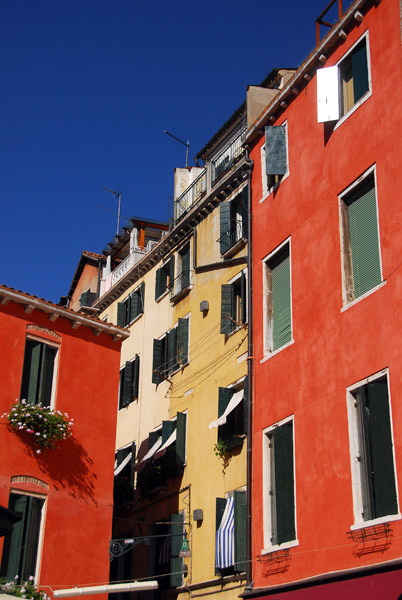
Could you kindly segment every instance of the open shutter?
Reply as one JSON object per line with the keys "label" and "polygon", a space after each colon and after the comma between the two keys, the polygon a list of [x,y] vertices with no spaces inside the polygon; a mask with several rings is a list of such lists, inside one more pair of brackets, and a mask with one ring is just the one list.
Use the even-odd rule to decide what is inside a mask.
{"label": "open shutter", "polygon": [[125,303],[121,302],[123,303],[118,303],[117,308],[117,325],[123,328],[126,324],[125,319],[126,312],[126,308]]}
{"label": "open shutter", "polygon": [[172,528],[171,552],[170,567],[170,583],[171,587],[178,587],[182,585],[183,579],[182,573],[183,559],[179,555],[181,548],[183,538],[184,526],[183,527],[184,518],[184,514],[171,514]]}
{"label": "open shutter", "polygon": [[158,431],[153,431],[149,433],[148,438],[148,450],[150,450],[155,444],[161,435],[161,431],[160,430]]}
{"label": "open shutter", "polygon": [[134,361],[125,363],[124,373],[123,388],[123,392],[121,400],[121,406],[123,407],[127,406],[132,402],[133,398],[133,387],[134,369],[135,365]]}
{"label": "open shutter", "polygon": [[40,374],[38,402],[46,407],[50,407],[52,391],[52,387],[54,366],[54,362],[57,349],[43,344]]}
{"label": "open shutter", "polygon": [[179,365],[183,365],[188,363],[188,348],[189,326],[189,318],[179,318],[178,322],[177,345],[177,361]]}
{"label": "open shutter", "polygon": [[353,89],[354,93],[354,104],[369,90],[369,87],[367,57],[366,43],[365,39],[356,49],[352,54]]}
{"label": "open shutter", "polygon": [[174,285],[175,273],[175,257],[173,254],[170,258],[169,265],[169,290],[172,290]]}
{"label": "open shutter", "polygon": [[154,338],[153,345],[153,356],[152,379],[152,383],[158,384],[162,382],[163,378],[158,374],[162,369],[164,361],[164,339],[160,340]]}
{"label": "open shutter", "polygon": [[273,322],[273,349],[274,351],[292,340],[291,321],[291,305],[290,282],[290,258],[288,248],[286,253],[282,254],[272,265],[272,300]]}
{"label": "open shutter", "polygon": [[136,443],[132,441],[131,448],[131,454],[132,454],[130,462],[130,484],[132,488],[134,488],[135,470],[136,449]]}
{"label": "open shutter", "polygon": [[317,113],[319,123],[338,120],[340,116],[339,101],[339,81],[338,66],[333,66],[320,69],[317,69]]}
{"label": "open shutter", "polygon": [[235,556],[234,569],[237,572],[242,572],[246,571],[247,550],[246,539],[246,491],[234,491],[234,558]]}
{"label": "open shutter", "polygon": [[14,580],[15,576],[19,574],[24,542],[24,533],[28,509],[28,496],[12,494],[10,498],[9,508],[22,514],[21,520],[15,523],[12,532],[5,537],[4,547],[2,556],[1,575],[6,577],[8,581]]}
{"label": "open shutter", "polygon": [[176,427],[176,422],[174,421],[162,421],[162,445],[165,443],[174,431]]}
{"label": "open shutter", "polygon": [[242,433],[247,435],[248,425],[248,406],[250,401],[249,398],[249,383],[248,376],[246,376],[244,382],[244,395],[242,404],[243,410],[243,429]]}
{"label": "open shutter", "polygon": [[186,414],[179,412],[177,414],[176,430],[177,429],[175,449],[176,449],[176,464],[180,465],[184,465],[186,461]]}
{"label": "open shutter", "polygon": [[139,301],[138,314],[142,314],[144,312],[145,300],[145,282],[143,282],[140,284],[139,293]]}
{"label": "open shutter", "polygon": [[240,296],[241,304],[241,313],[240,317],[241,321],[243,324],[247,322],[247,293],[246,280],[246,276],[244,272],[242,272],[241,277],[240,286],[241,298]]}
{"label": "open shutter", "polygon": [[89,291],[85,291],[87,292],[83,292],[80,296],[80,307],[83,307],[88,306],[88,297]]}
{"label": "open shutter", "polygon": [[185,250],[185,251],[181,256],[181,274],[182,278],[181,283],[181,290],[186,289],[190,284],[190,246],[188,245]]}
{"label": "open shutter", "polygon": [[167,336],[168,348],[168,373],[170,374],[177,370],[178,366],[177,349],[177,327],[168,332]]}
{"label": "open shutter", "polygon": [[286,130],[285,126],[269,126],[265,128],[266,158],[266,175],[284,175],[287,171],[287,153]]}
{"label": "open shutter", "polygon": [[221,322],[220,333],[225,334],[229,334],[233,330],[234,324],[232,320],[234,311],[234,293],[233,286],[229,284],[225,284],[221,286]]}
{"label": "open shutter", "polygon": [[25,543],[21,573],[21,580],[25,581],[29,580],[29,577],[35,573],[38,547],[39,536],[41,516],[41,511],[43,503],[42,499],[34,497],[29,497],[29,501],[26,532],[25,535]]}
{"label": "open shutter", "polygon": [[133,397],[134,399],[138,399],[139,393],[139,383],[140,363],[140,359],[139,355],[136,355],[134,362],[133,384]]}
{"label": "open shutter", "polygon": [[291,421],[275,429],[273,433],[274,441],[275,488],[276,527],[274,543],[278,544],[295,539],[295,525],[294,512],[295,508],[294,499],[294,476],[293,453],[293,422]]}
{"label": "open shutter", "polygon": [[243,188],[242,193],[242,204],[241,208],[242,220],[242,236],[240,236],[248,240],[248,194],[249,188],[248,184]]}
{"label": "open shutter", "polygon": [[137,290],[130,295],[130,309],[129,322],[130,322],[137,317],[140,312],[140,295],[139,290]]}
{"label": "open shutter", "polygon": [[220,253],[223,254],[232,246],[230,239],[231,237],[230,233],[231,229],[231,213],[232,215],[231,207],[231,203],[228,201],[220,204]]}
{"label": "open shutter", "polygon": [[32,340],[27,340],[25,350],[23,373],[21,392],[21,399],[26,399],[28,404],[36,404],[37,400],[40,376],[40,371],[42,355],[42,351],[43,343]]}
{"label": "open shutter", "polygon": [[[224,441],[228,439],[234,433],[235,419],[235,415],[233,411],[227,416],[226,423],[218,427],[218,441]],[[234,389],[230,388],[219,387],[218,402],[218,418],[222,416],[226,409],[234,393]]]}
{"label": "open shutter", "polygon": [[156,274],[155,293],[155,300],[156,300],[166,291],[167,285],[167,272],[166,268],[162,267],[161,268],[157,270]]}
{"label": "open shutter", "polygon": [[218,418],[222,416],[226,409],[235,391],[231,388],[219,387],[218,404]]}

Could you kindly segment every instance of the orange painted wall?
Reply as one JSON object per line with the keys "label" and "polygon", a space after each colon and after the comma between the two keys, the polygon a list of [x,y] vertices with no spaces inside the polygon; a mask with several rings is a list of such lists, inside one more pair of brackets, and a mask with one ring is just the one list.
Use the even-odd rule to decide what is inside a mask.
{"label": "orange painted wall", "polygon": [[[35,324],[53,331],[61,337],[59,357],[55,408],[69,414],[75,421],[72,438],[59,443],[61,448],[34,454],[27,433],[25,439],[10,431],[4,418],[0,420],[1,451],[0,456],[0,504],[8,506],[10,488],[34,492],[47,497],[39,584],[55,588],[108,582],[109,571],[108,544],[111,535],[113,495],[114,452],[119,370],[120,342],[114,343],[111,336],[102,334],[95,336],[91,328],[81,326],[76,330],[72,330],[72,322],[60,317],[51,323],[47,315],[36,310],[28,315],[21,306],[11,302],[5,306],[0,304],[0,414],[5,413],[20,393],[27,324]],[[44,481],[45,488],[34,483],[11,482],[11,477],[26,476]]]}
{"label": "orange painted wall", "polygon": [[81,294],[89,290],[90,291],[96,293],[98,289],[99,270],[98,267],[90,263],[84,265],[81,275],[72,295],[70,303],[70,308],[73,310],[79,310],[80,306],[80,300]]}
{"label": "orange painted wall", "polygon": [[[334,65],[368,28],[371,62],[372,96],[327,137],[327,125],[317,123],[316,74],[274,124],[287,120],[290,173],[277,190],[262,202],[260,147],[265,142],[262,135],[251,151],[254,167],[252,178],[253,224],[254,388],[252,512],[253,524],[252,552],[255,587],[263,587],[296,580],[331,571],[336,571],[394,559],[402,554],[402,522],[392,522],[394,537],[390,547],[384,554],[376,553],[359,558],[352,556],[353,543],[346,535],[354,521],[346,392],[347,387],[388,366],[399,495],[402,503],[402,355],[399,339],[402,323],[400,300],[402,296],[402,180],[400,176],[402,116],[400,99],[402,94],[401,38],[399,4],[396,0],[383,0],[377,8],[372,8],[327,61],[326,66]],[[263,545],[262,430],[290,415],[294,416],[296,490],[296,523],[299,545],[290,549],[290,568],[282,574],[267,575],[266,563],[260,562]],[[373,164],[376,163],[380,240],[384,286],[343,312],[341,258],[338,195]],[[289,236],[291,240],[292,315],[294,343],[263,363],[263,259]]]}

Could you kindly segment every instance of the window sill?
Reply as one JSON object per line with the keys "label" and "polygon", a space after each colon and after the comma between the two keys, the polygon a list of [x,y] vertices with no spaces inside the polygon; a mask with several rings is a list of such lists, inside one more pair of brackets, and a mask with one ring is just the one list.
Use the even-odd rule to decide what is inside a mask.
{"label": "window sill", "polygon": [[235,334],[240,331],[247,328],[248,324],[247,322],[236,326],[237,327],[230,332],[224,334],[226,339],[228,339]]}
{"label": "window sill", "polygon": [[343,312],[350,308],[358,303],[378,290],[386,285],[387,281],[385,280],[364,294],[355,299],[348,303],[343,305],[342,309],[341,307],[341,312]]}
{"label": "window sill", "polygon": [[155,299],[155,302],[159,303],[161,300],[167,296],[169,292],[169,288],[166,288],[166,289],[159,297]]}
{"label": "window sill", "polygon": [[182,299],[183,297],[189,293],[193,286],[190,284],[191,285],[187,286],[174,294],[175,295],[171,295],[170,300],[173,303],[175,303]]}
{"label": "window sill", "polygon": [[386,523],[394,521],[400,520],[402,517],[401,513],[397,513],[399,514],[390,515],[374,519],[353,524],[350,528],[351,531],[355,531],[360,529],[364,529],[369,527]]}
{"label": "window sill", "polygon": [[282,183],[287,179],[291,172],[287,171],[282,178],[281,181],[278,182],[271,187],[264,193],[263,194],[259,202],[260,204],[262,203],[277,190]]}
{"label": "window sill", "polygon": [[373,91],[369,90],[366,94],[362,96],[358,102],[344,115],[337,121],[334,127],[334,131],[339,127],[367,100],[371,97]]}
{"label": "window sill", "polygon": [[142,311],[139,315],[138,315],[131,321],[126,325],[123,327],[126,328],[126,329],[130,327],[134,324],[142,317],[143,313]]}
{"label": "window sill", "polygon": [[241,237],[238,241],[221,255],[224,260],[230,258],[236,254],[241,249],[247,244],[247,238],[243,237]]}
{"label": "window sill", "polygon": [[293,345],[295,340],[292,337],[292,340],[287,343],[273,352],[265,355],[260,361],[260,364],[262,364],[284,350],[285,349],[292,345]]}
{"label": "window sill", "polygon": [[279,550],[282,550],[298,546],[299,545],[299,541],[300,540],[297,539],[268,547],[261,550],[261,555],[267,555],[267,554],[275,552]]}

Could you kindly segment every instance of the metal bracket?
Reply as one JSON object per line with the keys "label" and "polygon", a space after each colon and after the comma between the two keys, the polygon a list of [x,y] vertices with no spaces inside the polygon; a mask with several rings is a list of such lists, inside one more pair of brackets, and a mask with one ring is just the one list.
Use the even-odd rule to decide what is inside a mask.
{"label": "metal bracket", "polygon": [[150,543],[150,536],[146,536],[142,537],[131,538],[121,539],[114,539],[110,541],[109,546],[109,561],[111,562],[113,559],[121,556],[143,542],[147,545],[151,544]]}

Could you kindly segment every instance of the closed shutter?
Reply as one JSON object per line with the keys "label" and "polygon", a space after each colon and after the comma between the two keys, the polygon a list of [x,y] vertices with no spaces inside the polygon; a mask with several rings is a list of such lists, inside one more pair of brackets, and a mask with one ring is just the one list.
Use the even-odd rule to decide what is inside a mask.
{"label": "closed shutter", "polygon": [[234,491],[234,554],[235,558],[234,569],[237,572],[242,572],[246,571],[247,559],[246,528],[246,491]]}
{"label": "closed shutter", "polygon": [[271,266],[272,274],[272,291],[273,347],[273,351],[281,347],[291,340],[292,336],[291,325],[291,305],[290,282],[290,258],[288,248],[285,253],[280,256]]}
{"label": "closed shutter", "polygon": [[176,452],[176,464],[180,465],[184,465],[186,461],[186,414],[179,412],[177,414],[176,430],[177,429],[175,448]]}
{"label": "closed shutter", "polygon": [[287,171],[287,154],[286,131],[286,127],[282,126],[270,126],[265,128],[266,160],[266,175],[284,175]]}
{"label": "closed shutter", "polygon": [[273,543],[278,544],[295,539],[294,496],[294,476],[293,453],[293,424],[291,421],[275,429],[273,433],[274,471],[275,482],[274,483],[274,499],[276,518],[276,526],[273,537]]}
{"label": "closed shutter", "polygon": [[381,272],[379,245],[376,196],[374,182],[372,177],[370,183],[351,198],[346,201],[348,209],[349,232],[352,258],[352,265],[354,285],[354,294],[356,299],[380,283],[382,279]]}
{"label": "closed shutter", "polygon": [[153,356],[152,379],[152,383],[160,384],[164,379],[159,375],[164,365],[164,339],[160,340],[154,338],[153,345]]}
{"label": "closed shutter", "polygon": [[43,345],[42,352],[42,356],[40,374],[40,381],[38,398],[37,401],[46,407],[50,407],[52,391],[52,387],[54,367],[54,362],[57,350],[57,349],[47,345]]}
{"label": "closed shutter", "polygon": [[80,297],[80,307],[88,306],[88,295],[89,291],[85,292],[83,292]]}
{"label": "closed shutter", "polygon": [[123,391],[121,401],[121,406],[124,407],[129,405],[133,400],[133,387],[134,369],[135,365],[134,362],[126,362],[125,365],[124,372],[123,387]]}
{"label": "closed shutter", "polygon": [[221,322],[220,333],[225,334],[230,334],[234,327],[233,319],[234,309],[234,293],[233,286],[229,284],[225,284],[221,286]]}
{"label": "closed shutter", "polygon": [[173,587],[177,587],[181,586],[183,581],[182,572],[183,560],[179,555],[181,548],[183,538],[184,526],[183,527],[184,518],[184,514],[171,514],[172,528],[171,554],[170,565],[170,585]]}
{"label": "closed shutter", "polygon": [[155,295],[155,300],[156,300],[166,291],[167,283],[167,271],[165,267],[161,267],[161,268],[157,270],[156,274]]}
{"label": "closed shutter", "polygon": [[231,229],[231,213],[232,215],[231,207],[231,203],[229,201],[221,203],[220,208],[220,253],[225,254],[232,244],[230,239],[232,236],[230,235]]}
{"label": "closed shutter", "polygon": [[118,303],[117,308],[117,325],[123,328],[126,324],[126,308],[125,303]]}
{"label": "closed shutter", "polygon": [[190,246],[187,246],[184,253],[181,256],[181,267],[182,269],[181,274],[182,278],[181,283],[181,290],[186,289],[190,284]]}
{"label": "closed shutter", "polygon": [[139,355],[136,355],[134,362],[133,386],[133,395],[134,399],[138,399],[139,393],[139,383],[140,363],[140,359]]}
{"label": "closed shutter", "polygon": [[168,375],[177,370],[178,366],[177,353],[177,327],[168,332],[167,336],[168,348]]}
{"label": "closed shutter", "polygon": [[243,324],[247,322],[247,296],[246,277],[244,271],[241,275],[240,287],[241,295],[241,313],[240,317],[241,321]]}
{"label": "closed shutter", "polygon": [[179,318],[178,322],[177,345],[177,361],[179,365],[183,365],[188,363],[188,348],[189,326],[189,318]]}
{"label": "closed shutter", "polygon": [[356,49],[352,54],[353,89],[354,95],[354,103],[356,103],[369,89],[368,71],[367,58],[366,43],[365,39]]}
{"label": "closed shutter", "polygon": [[174,285],[175,273],[175,259],[174,255],[172,255],[169,262],[169,290],[172,290]]}

